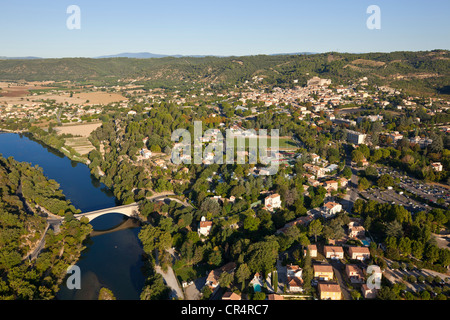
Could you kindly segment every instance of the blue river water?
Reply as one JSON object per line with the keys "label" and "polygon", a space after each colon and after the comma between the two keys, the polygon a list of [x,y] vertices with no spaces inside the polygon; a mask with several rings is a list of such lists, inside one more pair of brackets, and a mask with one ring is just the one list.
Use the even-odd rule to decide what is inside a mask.
{"label": "blue river water", "polygon": [[[101,286],[110,289],[118,300],[138,300],[145,281],[142,258],[143,252],[142,246],[138,238],[140,227],[137,222],[127,221],[126,227],[118,231],[112,230],[103,234],[90,237],[86,242],[86,248],[82,253],[77,265],[81,272],[81,289],[68,289],[65,283],[62,284],[56,298],[60,300],[96,300]],[[0,133],[0,153],[6,158],[11,156],[17,161],[30,163],[41,167],[48,178],[57,181],[66,196],[74,206],[84,212],[113,207],[116,205],[116,200],[111,191],[90,174],[89,168],[85,165],[72,161],[61,153],[24,135],[9,133]],[[108,230],[124,223],[128,219],[122,215],[113,213],[94,219],[91,223],[95,230]]]}

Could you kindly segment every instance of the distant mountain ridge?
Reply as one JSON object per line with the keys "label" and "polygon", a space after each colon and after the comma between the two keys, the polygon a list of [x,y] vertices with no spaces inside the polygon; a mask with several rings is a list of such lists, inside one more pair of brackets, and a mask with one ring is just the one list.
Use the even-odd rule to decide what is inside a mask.
{"label": "distant mountain ridge", "polygon": [[[176,57],[174,58],[188,57],[201,58],[209,56],[216,57],[230,57],[235,55],[226,55],[228,56],[222,55],[182,55],[178,54],[174,55],[160,54],[156,54],[148,52],[141,52],[139,53],[121,53],[113,55],[107,55],[95,57],[95,59],[116,58],[127,58],[144,59],[155,58]],[[317,54],[312,52],[299,52],[295,53],[284,53],[268,54],[272,56],[279,55],[306,55]],[[245,55],[248,56],[250,55]]]}
{"label": "distant mountain ridge", "polygon": [[27,60],[44,59],[40,57],[29,56],[23,57],[12,57],[0,56],[0,60]]}
{"label": "distant mountain ridge", "polygon": [[[0,60],[0,80],[5,81],[25,80],[30,81],[92,81],[112,84],[121,79],[137,79],[147,88],[183,86],[190,86],[195,83],[202,83],[212,85],[237,84],[258,80],[265,84],[281,85],[304,84],[313,76],[330,79],[335,83],[344,83],[367,77],[370,83],[379,86],[390,86],[419,93],[448,94],[448,83],[450,83],[450,50],[431,50],[414,52],[403,51],[388,53],[379,52],[359,54],[334,52],[315,54],[302,53],[220,57],[214,56],[195,57],[191,56],[183,56],[179,59],[174,56],[159,55],[148,53],[124,53],[116,56],[142,57],[140,58],[102,58],[24,59],[18,60],[6,59]],[[149,57],[160,57],[155,60]]]}
{"label": "distant mountain ridge", "polygon": [[[207,56],[214,57],[230,57],[236,55],[185,55],[177,54],[173,55],[163,54],[157,54],[149,52],[140,52],[136,53],[130,52],[125,52],[123,53],[93,57],[93,59],[125,58],[142,59],[160,58],[171,57],[176,58],[187,57],[200,58],[209,57]],[[0,60],[29,60],[48,59],[46,58],[32,56],[16,57],[0,56]],[[317,53],[311,52],[298,52],[294,53],[283,53],[267,54],[271,56],[282,55],[311,55]],[[249,54],[245,56],[250,56]],[[55,59],[60,59],[59,57]]]}

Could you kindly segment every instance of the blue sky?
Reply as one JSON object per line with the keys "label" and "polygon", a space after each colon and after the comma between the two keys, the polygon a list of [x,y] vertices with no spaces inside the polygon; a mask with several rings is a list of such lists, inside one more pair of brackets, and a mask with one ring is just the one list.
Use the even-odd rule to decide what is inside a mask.
{"label": "blue sky", "polygon": [[[123,1],[69,0],[1,0],[0,13],[0,56],[37,56],[49,58],[64,57],[90,57],[127,52],[148,52],[166,54],[248,55],[296,52],[384,52],[406,50],[450,49],[450,1],[446,0],[369,0],[280,0],[276,1],[254,0],[225,1],[209,0],[131,0]],[[381,8],[381,30],[370,30],[366,27],[367,7],[374,4]],[[69,5],[78,5],[81,10],[81,30],[70,30],[65,26],[69,15],[65,12]]]}

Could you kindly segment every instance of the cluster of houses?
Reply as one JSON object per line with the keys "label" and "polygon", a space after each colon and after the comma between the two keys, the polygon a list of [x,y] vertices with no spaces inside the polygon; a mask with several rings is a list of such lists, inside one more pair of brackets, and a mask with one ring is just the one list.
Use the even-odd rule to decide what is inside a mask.
{"label": "cluster of houses", "polygon": [[[339,260],[346,263],[341,275],[346,277],[347,281],[360,290],[364,298],[369,299],[375,298],[377,294],[377,289],[371,288],[367,283],[367,279],[374,273],[368,274],[365,263],[370,257],[370,252],[367,246],[343,245],[335,245],[336,242],[329,239],[329,245],[321,246],[321,255],[319,252],[317,244],[312,244],[305,247],[303,253],[306,255],[308,251],[310,256],[313,260],[313,285],[317,286],[318,298],[325,300],[339,300],[343,299],[343,295],[340,284],[338,284],[335,272],[339,272],[329,263],[323,261],[328,261]],[[287,294],[301,294],[304,290],[303,270],[298,265],[292,264],[285,265],[285,269]],[[205,284],[214,292],[218,288],[220,276],[224,272],[233,273],[236,267],[235,263],[231,262],[219,268],[212,270],[208,275]],[[365,229],[356,221],[351,221],[348,225],[348,239],[362,239],[365,235]],[[207,236],[211,229],[213,223],[202,217],[199,226],[198,231],[200,235]],[[258,292],[262,286],[265,280],[257,272],[249,284]],[[231,292],[226,292],[221,299],[226,300],[241,300],[241,295]],[[299,223],[307,225],[313,218],[310,216],[304,216],[288,224],[290,226]],[[268,296],[268,300],[276,300],[283,299],[283,295],[278,294],[276,289],[272,289],[273,293]],[[372,266],[372,271],[376,272],[375,277],[381,277],[381,268]],[[267,197],[269,199],[278,199],[278,195],[275,194]]]}
{"label": "cluster of houses", "polygon": [[[313,263],[313,272],[315,284],[317,284],[318,294],[321,300],[342,300],[342,291],[339,284],[335,280],[335,269],[328,263]],[[376,289],[370,289],[365,282],[366,282],[368,275],[365,273],[363,264],[350,263],[345,265],[345,275],[352,284],[360,284],[363,296],[368,299],[376,297]],[[370,258],[370,252],[367,247],[353,246],[347,246],[346,248],[348,260],[350,260],[363,262]],[[344,247],[338,246],[325,245],[323,248],[323,254],[326,259],[335,260],[344,260]],[[308,250],[311,258],[318,258],[317,245],[309,245],[304,251]],[[377,276],[381,277],[381,270],[379,267],[375,267],[375,272],[379,273]]]}

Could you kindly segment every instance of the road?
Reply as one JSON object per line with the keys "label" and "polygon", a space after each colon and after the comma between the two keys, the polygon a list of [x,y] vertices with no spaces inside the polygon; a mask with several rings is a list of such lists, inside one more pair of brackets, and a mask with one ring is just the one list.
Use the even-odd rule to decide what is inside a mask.
{"label": "road", "polygon": [[353,207],[354,203],[359,197],[358,188],[357,190],[359,178],[358,175],[358,170],[351,165],[351,148],[349,145],[345,145],[346,155],[346,166],[347,166],[351,169],[352,173],[352,175],[348,183],[348,193],[344,196],[345,202],[342,203],[345,210],[350,213]]}
{"label": "road", "polygon": [[179,299],[183,299],[184,297],[183,291],[180,287],[178,281],[174,272],[172,268],[169,265],[166,272],[162,270],[161,266],[159,265],[158,258],[158,254],[156,251],[155,256],[155,271],[160,274],[163,278],[166,284],[171,290],[170,296],[175,297]]}
{"label": "road", "polygon": [[338,283],[341,289],[343,300],[352,300],[351,294],[345,282],[344,278],[343,273],[345,273],[345,264],[344,264],[338,260],[333,260],[329,259],[329,262],[332,267]]}
{"label": "road", "polygon": [[192,207],[192,205],[191,204],[187,202],[171,196],[177,196],[172,192],[160,192],[162,193],[157,193],[149,197],[147,197],[147,199],[152,201],[165,200],[167,199],[171,201],[174,201],[183,205],[186,207]]}

